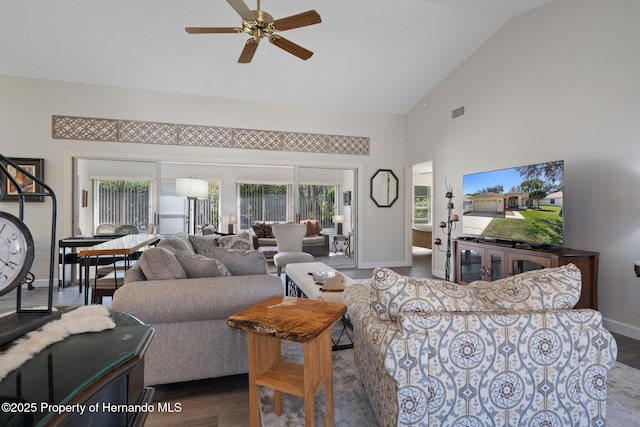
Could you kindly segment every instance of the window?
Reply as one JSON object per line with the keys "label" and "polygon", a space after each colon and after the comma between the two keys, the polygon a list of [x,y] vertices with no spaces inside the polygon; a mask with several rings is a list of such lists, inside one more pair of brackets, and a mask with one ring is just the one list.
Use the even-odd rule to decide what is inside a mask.
{"label": "window", "polygon": [[203,200],[198,200],[196,204],[195,213],[195,224],[204,226],[208,224],[213,225],[217,230],[220,222],[220,182],[208,182],[208,198]]}
{"label": "window", "polygon": [[431,187],[423,185],[414,185],[413,204],[413,224],[431,224],[430,203],[430,198]]}
{"label": "window", "polygon": [[241,230],[245,230],[251,227],[256,221],[265,222],[287,222],[287,185],[251,184],[238,184],[240,212],[239,226]]}
{"label": "window", "polygon": [[96,223],[94,229],[100,224],[112,224],[117,227],[121,225],[134,225],[140,232],[144,232],[150,222],[149,217],[149,195],[150,181],[114,180],[107,180],[95,179],[95,194],[97,195],[95,199],[96,209],[94,218]]}
{"label": "window", "polygon": [[332,222],[332,218],[336,209],[336,197],[337,187],[333,185],[326,186],[324,185],[299,185],[299,191],[300,219],[313,219],[318,220],[323,229],[336,227]]}
{"label": "window", "polygon": [[[240,229],[245,230],[257,221],[262,222],[285,222],[294,220],[286,215],[291,211],[291,199],[288,195],[291,185],[247,184],[238,184],[240,204]],[[300,219],[317,219],[323,228],[333,228],[332,217],[336,211],[336,199],[337,185],[300,185],[298,189]]]}

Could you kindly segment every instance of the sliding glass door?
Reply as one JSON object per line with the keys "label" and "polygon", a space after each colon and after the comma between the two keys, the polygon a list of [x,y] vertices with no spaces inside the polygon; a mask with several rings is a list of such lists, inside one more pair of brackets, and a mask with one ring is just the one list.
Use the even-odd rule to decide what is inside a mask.
{"label": "sliding glass door", "polygon": [[[140,161],[97,159],[75,159],[73,224],[76,234],[95,234],[99,225],[106,223],[117,225],[132,224],[141,232],[149,231],[155,225],[155,232],[164,236],[187,231],[188,216],[193,212],[196,229],[209,224],[219,232],[246,231],[257,221],[269,223],[284,222],[299,222],[306,219],[317,220],[324,234],[330,236],[327,254],[315,258],[335,267],[356,268],[357,211],[356,207],[357,169],[256,165],[158,161]],[[209,184],[209,196],[207,200],[198,200],[191,211],[188,199],[176,197],[176,179],[188,177],[206,180]]]}
{"label": "sliding glass door", "polygon": [[111,232],[119,226],[132,225],[141,233],[153,231],[156,211],[155,201],[156,173],[156,162],[75,158],[74,163],[74,199],[72,220],[74,235],[85,235],[90,236],[104,231]]}
{"label": "sliding glass door", "polygon": [[355,189],[357,185],[357,170],[350,169],[301,167],[297,168],[296,181],[295,203],[296,221],[307,220],[317,220],[320,224],[324,234],[329,236],[327,257],[320,257],[316,256],[317,260],[325,263],[336,268],[356,268],[356,258],[355,253],[357,236],[355,232],[356,228]]}

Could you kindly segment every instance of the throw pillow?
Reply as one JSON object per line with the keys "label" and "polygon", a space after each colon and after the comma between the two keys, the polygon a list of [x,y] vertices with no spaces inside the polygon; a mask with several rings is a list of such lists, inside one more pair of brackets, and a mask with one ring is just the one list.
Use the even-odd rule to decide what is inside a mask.
{"label": "throw pillow", "polygon": [[255,250],[250,250],[246,251],[242,250],[236,250],[219,247],[213,247],[212,252],[213,258],[217,259],[222,262],[231,273],[233,275],[254,275],[267,274],[266,260],[264,254]]}
{"label": "throw pillow", "polygon": [[569,264],[560,267],[535,270],[491,282],[472,282],[468,286],[475,294],[481,297],[496,310],[536,310],[559,309],[571,309],[576,305],[580,297],[582,283],[580,270],[573,264]]}
{"label": "throw pillow", "polygon": [[253,230],[254,232],[258,238],[274,238],[271,225],[269,224],[256,222],[253,226]]}
{"label": "throw pillow", "polygon": [[162,247],[165,249],[172,251],[172,253],[179,252],[183,252],[192,253],[193,249],[186,240],[181,238],[169,236],[170,237],[163,238],[157,245],[157,247]]}
{"label": "throw pillow", "polygon": [[377,313],[379,319],[386,321],[396,321],[399,312],[470,311],[481,311],[486,309],[484,302],[462,286],[455,283],[442,280],[405,276],[399,274],[387,268],[375,268],[371,281],[370,304],[371,309]]}
{"label": "throw pillow", "polygon": [[138,263],[147,280],[162,280],[183,279],[188,277],[186,273],[174,255],[168,251],[160,247],[155,247],[145,250],[138,261]]}
{"label": "throw pillow", "polygon": [[236,235],[225,236],[221,236],[218,240],[219,246],[229,249],[248,250],[254,249],[248,234],[249,233],[239,233]]}
{"label": "throw pillow", "polygon": [[218,242],[219,236],[217,235],[189,235],[189,241],[191,242],[194,252],[197,254],[203,255],[212,258],[212,248],[219,246]]}
{"label": "throw pillow", "polygon": [[307,231],[305,237],[311,237],[320,236],[322,231],[322,228],[318,220],[303,220],[299,222],[302,224],[306,224],[307,228]]}
{"label": "throw pillow", "polygon": [[214,258],[210,258],[203,255],[193,254],[177,253],[176,258],[186,273],[188,278],[214,277],[223,276],[231,276],[231,274],[224,264],[220,261]]}

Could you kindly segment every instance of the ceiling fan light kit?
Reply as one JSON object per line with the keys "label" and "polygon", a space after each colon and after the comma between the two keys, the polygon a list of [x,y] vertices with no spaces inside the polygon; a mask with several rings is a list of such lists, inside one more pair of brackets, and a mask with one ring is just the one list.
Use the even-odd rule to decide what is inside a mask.
{"label": "ceiling fan light kit", "polygon": [[257,0],[257,10],[250,10],[243,0],[226,0],[242,18],[242,27],[186,27],[185,31],[190,34],[196,34],[245,33],[251,36],[245,44],[238,61],[240,63],[250,63],[261,40],[266,37],[271,43],[303,60],[309,59],[314,53],[283,37],[278,33],[288,30],[321,23],[321,17],[316,11],[312,10],[276,20],[268,13],[260,9],[260,0]]}

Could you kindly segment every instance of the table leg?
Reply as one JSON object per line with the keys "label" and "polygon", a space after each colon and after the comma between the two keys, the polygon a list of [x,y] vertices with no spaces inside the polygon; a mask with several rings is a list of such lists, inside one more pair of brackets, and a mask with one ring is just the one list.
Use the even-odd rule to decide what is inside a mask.
{"label": "table leg", "polygon": [[332,351],[331,328],[329,328],[314,340],[310,342],[304,343],[304,397],[305,427],[313,427],[315,423],[315,418],[314,397],[324,384],[325,390],[325,407],[326,427],[334,427],[334,418],[332,370]]}
{"label": "table leg", "polygon": [[[271,367],[280,361],[281,355],[281,349],[280,340],[276,338],[249,331],[248,334],[248,352],[250,416],[250,427],[260,427],[259,394],[259,387],[256,383],[257,378],[265,372]],[[277,415],[282,415],[282,392],[274,391],[274,410]]]}
{"label": "table leg", "polygon": [[321,350],[323,353],[323,366],[325,386],[325,409],[326,427],[334,427],[334,402],[332,372],[332,352],[331,331],[331,327],[323,334],[322,341],[323,341]]}
{"label": "table leg", "polygon": [[58,291],[59,291],[64,287],[65,273],[65,264],[66,248],[62,247],[59,247],[58,262],[59,266],[58,277]]}
{"label": "table leg", "polygon": [[83,265],[80,271],[84,270],[84,279],[81,272],[80,277],[80,283],[79,285],[81,288],[84,287],[84,294],[85,292],[84,299],[85,305],[89,304],[88,298],[90,283],[90,257],[83,257],[82,261]]}

